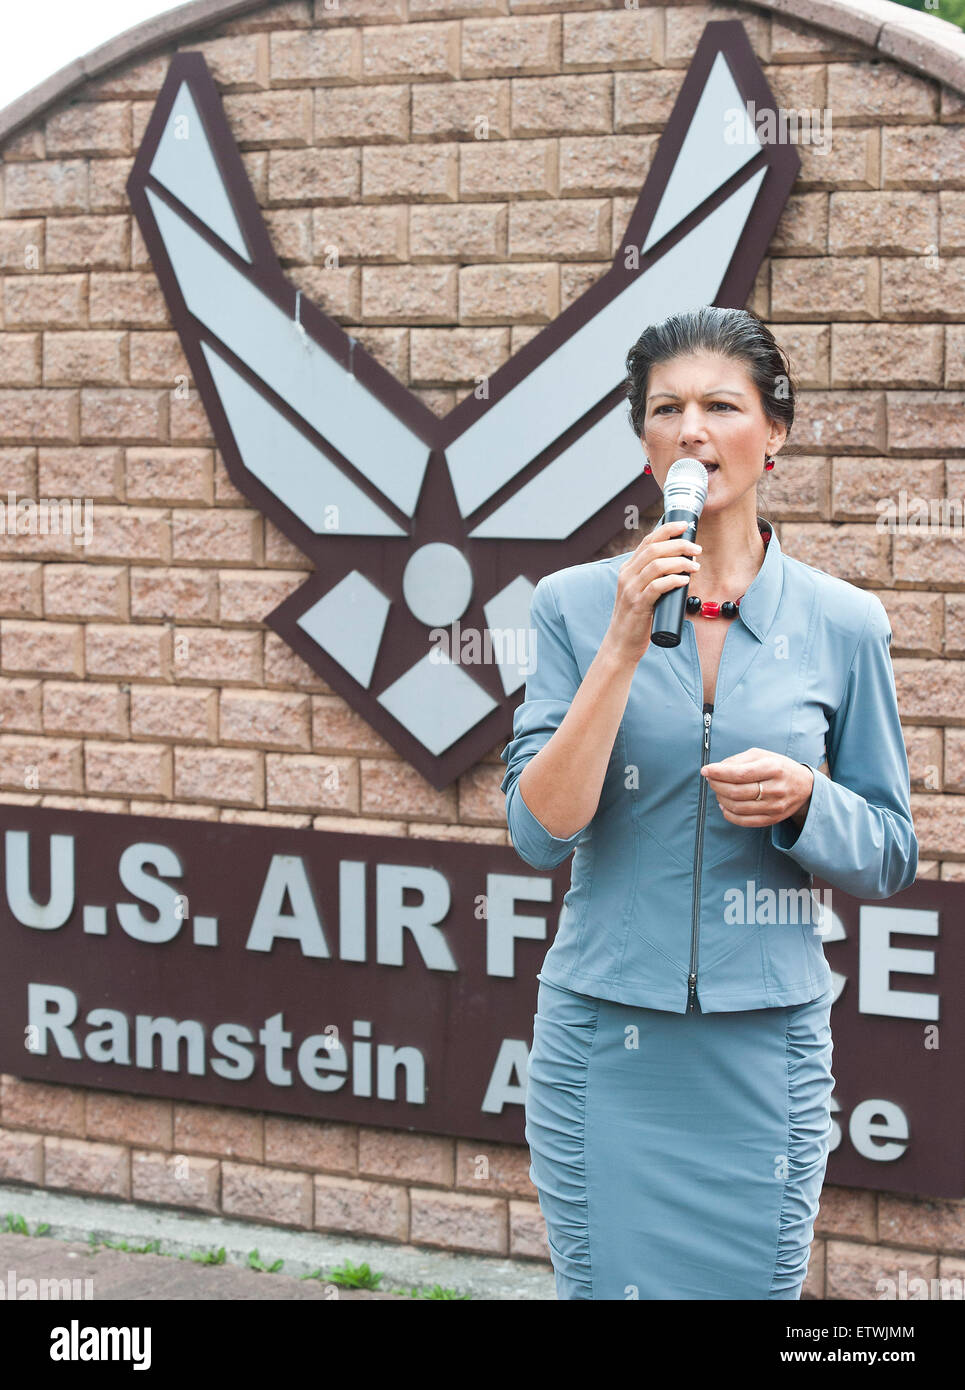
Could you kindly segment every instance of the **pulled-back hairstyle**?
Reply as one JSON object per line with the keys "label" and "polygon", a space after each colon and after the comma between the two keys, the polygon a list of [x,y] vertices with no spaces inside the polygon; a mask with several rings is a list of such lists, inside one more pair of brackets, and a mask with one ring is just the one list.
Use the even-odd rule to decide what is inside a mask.
{"label": "pulled-back hairstyle", "polygon": [[703,306],[692,311],[671,315],[659,323],[646,327],[626,357],[626,394],[629,402],[628,419],[635,435],[640,439],[644,427],[648,381],[652,366],[680,356],[691,356],[699,352],[708,352],[739,360],[745,364],[759,392],[764,413],[770,420],[782,423],[790,430],[794,415],[794,391],[789,361],[767,326],[752,312],[742,309]]}

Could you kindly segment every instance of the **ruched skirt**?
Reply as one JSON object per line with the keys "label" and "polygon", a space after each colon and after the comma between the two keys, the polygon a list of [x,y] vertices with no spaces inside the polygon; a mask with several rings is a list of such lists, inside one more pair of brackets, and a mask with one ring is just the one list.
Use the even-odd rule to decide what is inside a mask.
{"label": "ruched skirt", "polygon": [[559,1299],[799,1299],[805,1278],[831,1137],[832,1045],[830,1018],[833,989],[804,1004],[742,1011],[680,1014],[598,999],[552,985],[540,977],[527,1083],[525,1136],[531,1155],[530,1173],[544,1215]]}

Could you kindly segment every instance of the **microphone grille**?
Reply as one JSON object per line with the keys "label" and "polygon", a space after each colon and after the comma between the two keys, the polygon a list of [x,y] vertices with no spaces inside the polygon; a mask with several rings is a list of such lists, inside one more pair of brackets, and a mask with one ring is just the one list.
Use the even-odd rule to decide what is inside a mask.
{"label": "microphone grille", "polygon": [[706,499],[708,487],[708,476],[706,468],[699,459],[687,457],[675,461],[668,471],[664,486],[665,509],[670,510],[673,497],[697,497],[701,508]]}

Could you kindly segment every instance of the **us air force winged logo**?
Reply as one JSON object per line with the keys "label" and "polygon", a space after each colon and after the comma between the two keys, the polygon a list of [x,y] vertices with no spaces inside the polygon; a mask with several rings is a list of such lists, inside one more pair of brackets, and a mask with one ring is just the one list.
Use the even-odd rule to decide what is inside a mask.
{"label": "us air force winged logo", "polygon": [[529,666],[529,603],[541,575],[589,559],[622,528],[626,504],[652,502],[656,485],[642,474],[644,452],[627,425],[625,355],[646,324],[702,304],[743,307],[801,161],[791,145],[762,145],[746,112],[777,109],[739,21],[707,24],[612,266],[592,287],[441,420],[285,278],[203,56],[192,52],[174,55],[128,181],[128,194],[233,484],[314,562],[315,573],[264,620],[433,786],[440,791],[507,736]]}

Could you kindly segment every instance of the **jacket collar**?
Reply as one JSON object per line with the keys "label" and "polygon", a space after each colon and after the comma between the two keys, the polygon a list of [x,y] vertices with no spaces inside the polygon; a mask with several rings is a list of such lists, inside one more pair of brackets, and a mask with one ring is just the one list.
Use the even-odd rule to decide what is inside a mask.
{"label": "jacket collar", "polygon": [[[773,523],[766,518],[758,515],[757,519],[760,528],[771,531],[771,539],[765,549],[764,562],[743,596],[738,611],[738,620],[742,620],[744,625],[762,644],[774,620],[783,590],[785,564],[778,535]],[[618,566],[626,562],[633,551],[626,551],[614,557]],[[669,658],[676,648],[661,648]]]}
{"label": "jacket collar", "polygon": [[738,617],[760,642],[764,641],[774,619],[783,590],[784,574],[784,560],[777,532],[772,522],[761,516],[757,517],[760,528],[771,531],[771,539],[766,546],[764,560],[760,569],[743,596],[738,611]]}

